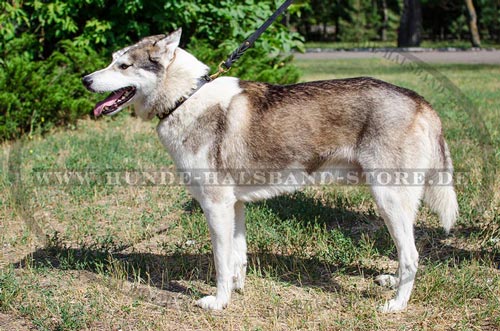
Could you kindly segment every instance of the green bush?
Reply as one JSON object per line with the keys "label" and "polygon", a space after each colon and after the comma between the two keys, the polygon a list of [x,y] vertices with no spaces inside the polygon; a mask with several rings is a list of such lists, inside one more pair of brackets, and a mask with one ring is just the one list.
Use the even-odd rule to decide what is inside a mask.
{"label": "green bush", "polygon": [[[113,51],[137,41],[144,36],[169,32],[179,27],[183,28],[182,47],[186,48],[215,69],[244,39],[269,17],[280,1],[233,0],[217,1],[209,0],[180,1],[164,0],[160,1],[120,0],[112,3],[105,0],[45,0],[11,0],[0,3],[0,140],[18,137],[24,133],[36,131],[43,132],[56,125],[74,125],[77,118],[92,111],[93,97],[81,87],[80,77],[105,65]],[[233,67],[231,74],[242,78],[279,83],[292,83],[299,79],[298,69],[290,64],[291,57],[281,54],[287,54],[293,49],[302,48],[302,41],[298,34],[291,33],[277,21],[259,40],[254,47]]]}
{"label": "green bush", "polygon": [[104,64],[93,50],[79,48],[69,41],[61,41],[56,49],[46,61],[30,61],[28,56],[9,56],[3,61],[0,73],[0,107],[2,114],[0,118],[0,137],[4,139],[14,138],[28,132],[48,130],[55,125],[73,125],[79,117],[90,112],[94,103],[85,90],[81,83],[81,73],[90,71],[94,66]]}

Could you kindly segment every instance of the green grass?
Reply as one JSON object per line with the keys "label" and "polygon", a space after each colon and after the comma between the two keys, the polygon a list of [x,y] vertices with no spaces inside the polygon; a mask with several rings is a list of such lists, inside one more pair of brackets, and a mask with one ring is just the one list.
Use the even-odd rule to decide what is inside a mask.
{"label": "green grass", "polygon": [[[366,41],[364,42],[309,42],[305,43],[305,48],[316,48],[332,50],[338,49],[339,50],[345,50],[359,48],[393,48],[397,47],[397,41]],[[449,48],[470,49],[471,45],[470,41],[466,40],[440,41],[434,41],[424,40],[420,46],[420,47],[437,49],[442,48]],[[489,41],[483,41],[481,47],[484,48],[489,48],[500,49],[500,44]]]}
{"label": "green grass", "polygon": [[[21,149],[14,142],[2,145],[0,192],[0,325],[7,330],[103,330],[112,329],[135,330],[193,330],[197,329],[276,330],[312,329],[317,330],[445,330],[500,329],[500,304],[499,183],[495,175],[500,157],[500,66],[468,65],[438,65],[432,67],[446,77],[470,100],[473,109],[464,109],[464,102],[449,85],[441,86],[423,73],[387,60],[341,60],[316,62],[303,60],[296,63],[303,72],[303,80],[326,79],[359,76],[373,76],[415,90],[432,103],[440,115],[456,168],[465,177],[457,187],[461,212],[459,224],[450,238],[444,235],[435,216],[425,208],[420,211],[415,230],[421,262],[413,295],[407,312],[386,315],[376,312],[376,306],[395,294],[375,285],[372,279],[378,274],[396,271],[395,249],[366,187],[333,187],[309,188],[299,193],[247,205],[249,268],[245,294],[235,294],[231,306],[221,313],[205,312],[193,306],[196,299],[214,291],[215,282],[209,233],[199,206],[182,187],[160,186],[115,186],[92,180],[86,185],[35,186],[34,176],[37,171],[56,169],[90,170],[98,176],[111,169],[130,170],[162,169],[173,165],[157,139],[153,123],[143,123],[125,113],[113,119],[82,120],[75,131],[55,130],[46,136],[24,141]],[[17,171],[21,171],[22,185],[11,185]],[[485,128],[490,132],[485,142]]]}

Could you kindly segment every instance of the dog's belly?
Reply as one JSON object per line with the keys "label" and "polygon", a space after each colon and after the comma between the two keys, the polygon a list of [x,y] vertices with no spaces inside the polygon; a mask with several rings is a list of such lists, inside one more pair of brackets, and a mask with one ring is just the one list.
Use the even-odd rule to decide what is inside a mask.
{"label": "dog's belly", "polygon": [[330,164],[312,173],[308,173],[305,169],[268,171],[258,171],[247,177],[245,182],[236,183],[234,193],[237,200],[245,202],[252,202],[260,200],[267,199],[286,193],[291,193],[306,186],[318,186],[331,185],[339,183],[352,185],[361,184],[364,180],[364,176],[360,168],[354,164],[345,162],[337,162],[334,164]]}
{"label": "dog's belly", "polygon": [[269,186],[253,186],[237,187],[235,194],[238,201],[247,202],[253,202],[257,201],[271,198],[286,193],[291,193],[295,191],[301,187],[299,186]]}

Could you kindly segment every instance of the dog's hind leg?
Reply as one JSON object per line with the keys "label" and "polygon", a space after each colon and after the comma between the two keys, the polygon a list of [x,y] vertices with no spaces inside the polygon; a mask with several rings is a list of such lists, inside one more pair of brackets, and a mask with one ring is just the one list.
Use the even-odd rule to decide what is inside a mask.
{"label": "dog's hind leg", "polygon": [[397,276],[383,275],[378,277],[377,281],[392,286],[397,287],[397,292],[395,298],[390,300],[379,308],[382,312],[395,312],[405,309],[412,291],[418,265],[418,253],[415,246],[413,226],[417,210],[422,194],[423,188],[402,186],[395,187],[385,186],[372,186],[372,192],[378,205],[379,211],[384,220],[393,239],[397,249],[399,265],[398,269]]}
{"label": "dog's hind leg", "polygon": [[246,227],[245,226],[245,207],[243,202],[239,201],[235,203],[235,225],[233,239],[233,270],[233,285],[235,290],[243,290],[246,275],[247,261]]}
{"label": "dog's hind leg", "polygon": [[207,296],[197,301],[197,305],[205,309],[220,310],[226,307],[229,303],[231,294],[233,287],[233,240],[235,213],[234,202],[225,201],[217,203],[201,203],[207,220],[211,236],[216,273],[216,278],[217,288],[215,296]]}

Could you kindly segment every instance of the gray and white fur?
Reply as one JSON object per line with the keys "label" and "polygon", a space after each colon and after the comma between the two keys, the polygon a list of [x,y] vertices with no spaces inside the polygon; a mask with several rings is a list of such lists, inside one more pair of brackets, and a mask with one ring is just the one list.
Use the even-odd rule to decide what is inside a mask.
{"label": "gray and white fur", "polygon": [[[340,168],[363,172],[368,169],[425,169],[424,176],[430,180],[442,169],[451,173],[453,169],[449,151],[443,135],[440,119],[429,103],[415,92],[375,79],[365,77],[313,82],[284,86],[245,81],[232,77],[220,77],[206,84],[156,127],[159,138],[179,169],[209,169],[216,171],[264,169],[287,172],[302,171],[310,174]],[[114,92],[114,97],[95,108],[96,115],[116,113],[128,105],[134,105],[136,114],[146,121],[170,110],[179,98],[188,96],[198,85],[199,79],[208,73],[209,68],[189,53],[178,47],[181,34],[179,30],[167,35],[151,36],[114,54],[112,63],[106,68],[84,77],[84,84],[93,92]],[[247,260],[247,248],[245,236],[245,203],[272,197],[299,188],[295,186],[271,185],[208,185],[193,178],[189,190],[202,207],[210,229],[216,269],[217,288],[215,295],[202,298],[196,304],[206,309],[223,309],[229,304],[232,290],[244,288]],[[421,199],[439,215],[446,233],[453,226],[458,215],[458,206],[453,186],[429,185],[427,181],[420,185],[372,185],[371,192],[397,248],[399,265],[397,275],[380,275],[376,280],[380,283],[398,288],[395,297],[380,307],[382,312],[402,311],[407,305],[413,286],[418,264],[418,253],[415,246],[413,227]]]}

